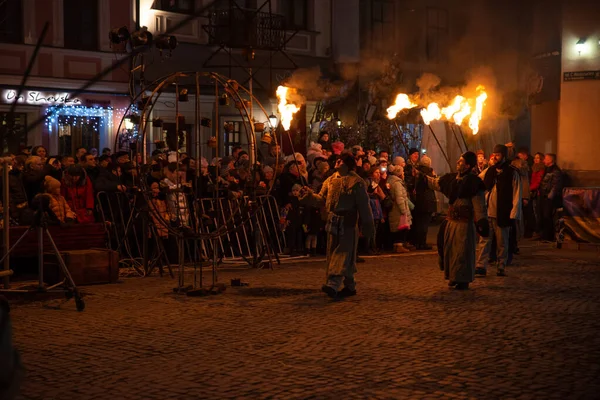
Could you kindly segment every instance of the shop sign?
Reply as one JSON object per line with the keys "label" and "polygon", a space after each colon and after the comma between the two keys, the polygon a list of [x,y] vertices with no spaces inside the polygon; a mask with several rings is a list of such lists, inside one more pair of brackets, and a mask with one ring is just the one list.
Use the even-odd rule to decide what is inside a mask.
{"label": "shop sign", "polygon": [[[78,98],[70,97],[70,93],[49,93],[38,91],[23,91],[18,100],[18,103],[24,103],[32,105],[73,105],[80,104],[81,100]],[[2,101],[8,103],[13,103],[17,95],[17,90],[4,90],[2,93]]]}
{"label": "shop sign", "polygon": [[600,80],[600,70],[595,70],[597,71],[587,71],[569,72],[565,72],[564,75],[564,81],[568,81],[591,80]]}

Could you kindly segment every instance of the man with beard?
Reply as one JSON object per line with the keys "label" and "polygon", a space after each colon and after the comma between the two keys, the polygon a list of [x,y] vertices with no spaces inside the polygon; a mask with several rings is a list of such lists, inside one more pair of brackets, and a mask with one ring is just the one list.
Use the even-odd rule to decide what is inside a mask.
{"label": "man with beard", "polygon": [[508,259],[510,229],[521,216],[522,186],[519,172],[507,161],[508,149],[505,145],[496,145],[493,150],[494,158],[494,165],[486,170],[483,180],[485,188],[488,192],[487,197],[488,214],[490,226],[490,237],[482,237],[478,246],[478,255],[476,274],[481,275],[486,275],[492,241],[496,241],[497,276],[506,276],[505,269]]}
{"label": "man with beard", "polygon": [[[320,193],[315,195],[309,187],[304,189],[307,193],[303,200],[318,206],[325,206],[325,212],[327,216],[326,230],[327,234],[327,277],[326,284],[322,286],[322,291],[332,298],[339,296],[343,297],[356,295],[356,287],[354,276],[356,271],[357,249],[359,235],[358,222],[361,221],[361,229],[363,236],[369,237],[373,236],[374,224],[365,183],[354,171],[356,164],[353,154],[345,153],[336,162],[336,172],[324,182]],[[341,284],[345,287],[340,291]]]}
{"label": "man with beard", "polygon": [[487,237],[489,233],[489,226],[486,213],[483,182],[472,171],[476,166],[478,157],[472,152],[465,152],[457,162],[457,173],[450,173],[437,178],[430,177],[419,173],[420,179],[425,179],[431,189],[442,192],[449,200],[448,218],[442,223],[438,236],[438,251],[440,262],[440,267],[444,272],[445,279],[449,280],[449,287],[455,286],[457,290],[466,290],[474,278],[476,253],[477,233],[483,237]]}

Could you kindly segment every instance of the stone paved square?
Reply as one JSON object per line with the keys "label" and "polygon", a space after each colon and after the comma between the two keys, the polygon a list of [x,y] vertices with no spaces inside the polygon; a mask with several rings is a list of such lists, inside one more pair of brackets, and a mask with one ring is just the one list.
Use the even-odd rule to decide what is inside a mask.
{"label": "stone paved square", "polygon": [[14,336],[28,373],[22,388],[22,399],[307,399],[380,399],[432,398],[481,399],[592,399],[600,397],[600,264],[597,254],[587,254],[535,247],[522,249],[523,254],[504,279],[491,274],[476,281],[468,292],[449,290],[432,253],[370,258],[358,267],[358,296],[341,301],[331,301],[318,289],[324,276],[323,260],[281,265],[273,271],[244,269],[220,272],[221,283],[237,277],[250,283],[250,287],[228,288],[224,294],[201,298],[192,298],[171,293],[177,281],[166,277],[126,278],[120,284],[85,287],[87,310],[78,314],[72,302],[48,301],[13,306]]}

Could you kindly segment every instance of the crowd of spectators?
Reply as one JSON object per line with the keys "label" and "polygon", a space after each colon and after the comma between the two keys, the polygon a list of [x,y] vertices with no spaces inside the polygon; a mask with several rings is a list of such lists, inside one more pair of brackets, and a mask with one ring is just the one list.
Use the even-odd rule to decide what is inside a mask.
{"label": "crowd of spectators", "polygon": [[[304,205],[300,200],[302,188],[307,186],[316,192],[320,191],[324,181],[333,174],[336,161],[343,152],[352,154],[356,161],[356,172],[365,180],[376,228],[374,237],[360,238],[359,251],[363,254],[376,254],[385,250],[400,252],[432,249],[426,239],[432,215],[439,210],[433,190],[415,180],[415,170],[432,177],[436,175],[429,157],[415,148],[409,150],[408,159],[393,157],[385,150],[379,152],[356,145],[347,150],[342,142],[333,142],[327,132],[321,132],[318,142],[312,142],[305,155],[297,153],[286,156],[268,134],[264,135],[258,146],[256,166],[251,165],[250,155],[239,146],[233,148],[232,154],[222,158],[196,159],[185,153],[168,152],[164,149],[156,149],[144,164],[141,156],[122,151],[114,154],[107,148],[102,150],[79,148],[73,156],[50,156],[44,146],[24,147],[13,159],[9,174],[9,211],[12,224],[30,225],[41,198],[49,209],[53,221],[58,224],[103,222],[103,214],[99,212],[98,193],[125,194],[143,190],[150,194],[152,216],[158,235],[165,238],[168,234],[164,220],[173,226],[190,227],[194,225],[192,203],[200,198],[224,197],[234,200],[249,196],[273,195],[277,203],[279,215],[278,227],[286,236],[286,253],[293,255],[314,255],[325,252],[325,217],[320,209]],[[527,236],[536,235],[550,240],[554,228],[548,225],[548,218],[559,205],[561,185],[560,169],[556,165],[554,155],[537,154],[532,157],[526,149],[520,149],[513,161],[527,187],[527,193],[524,197],[524,231]],[[481,173],[489,166],[485,155],[479,150],[477,173]]]}

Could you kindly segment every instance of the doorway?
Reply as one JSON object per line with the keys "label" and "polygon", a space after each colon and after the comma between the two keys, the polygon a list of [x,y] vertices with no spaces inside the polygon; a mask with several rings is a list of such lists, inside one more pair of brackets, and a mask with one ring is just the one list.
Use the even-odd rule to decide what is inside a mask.
{"label": "doorway", "polygon": [[76,150],[81,147],[86,148],[89,152],[89,149],[94,148],[98,149],[100,140],[99,127],[100,121],[100,117],[88,117],[60,116],[58,119],[58,151],[59,155],[74,155]]}

